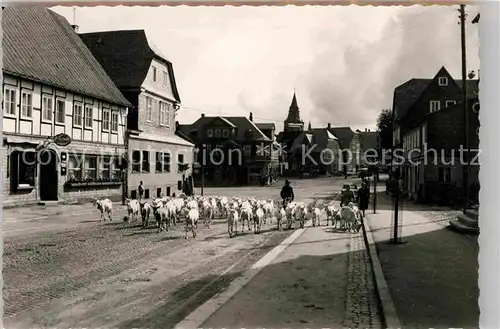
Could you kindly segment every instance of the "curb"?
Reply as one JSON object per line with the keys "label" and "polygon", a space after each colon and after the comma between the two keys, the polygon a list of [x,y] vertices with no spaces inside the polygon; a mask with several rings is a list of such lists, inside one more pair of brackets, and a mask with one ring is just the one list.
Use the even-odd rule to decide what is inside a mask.
{"label": "curb", "polygon": [[365,243],[368,250],[376,286],[378,298],[380,302],[385,323],[387,329],[397,329],[401,327],[393,301],[379,260],[374,240],[370,230],[370,228],[366,218],[362,222],[363,232]]}
{"label": "curb", "polygon": [[[293,242],[299,238],[312,223],[309,219],[305,224],[303,229],[297,229],[281,243],[266,254],[261,258],[240,276],[234,279],[227,288],[218,293],[197,308],[186,317],[175,325],[174,329],[193,329],[198,328],[222,307],[234,296],[242,289],[269,264],[290,246]],[[340,193],[336,193],[334,199],[337,199]]]}

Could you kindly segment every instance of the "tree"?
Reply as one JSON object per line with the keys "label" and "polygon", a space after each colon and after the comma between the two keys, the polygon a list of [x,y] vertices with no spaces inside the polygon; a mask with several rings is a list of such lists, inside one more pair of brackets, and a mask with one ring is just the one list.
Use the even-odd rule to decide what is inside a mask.
{"label": "tree", "polygon": [[383,109],[380,113],[377,120],[377,127],[379,132],[380,138],[380,147],[383,149],[390,149],[392,146],[393,136],[392,109]]}

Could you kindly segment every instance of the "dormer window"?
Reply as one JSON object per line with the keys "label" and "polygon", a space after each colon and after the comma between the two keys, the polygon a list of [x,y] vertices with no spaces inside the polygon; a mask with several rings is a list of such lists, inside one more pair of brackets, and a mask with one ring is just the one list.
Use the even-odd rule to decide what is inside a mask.
{"label": "dormer window", "polygon": [[454,100],[447,100],[445,104],[446,106],[444,107],[449,107],[455,105],[456,103],[456,101]]}
{"label": "dormer window", "polygon": [[213,138],[213,129],[207,129],[207,137],[209,138]]}
{"label": "dormer window", "polygon": [[438,80],[438,85],[441,86],[447,86],[448,84],[448,78],[446,77],[439,77]]}
{"label": "dormer window", "polygon": [[432,113],[436,111],[440,110],[440,101],[430,101],[430,112]]}
{"label": "dormer window", "polygon": [[222,132],[222,137],[224,138],[228,138],[229,136],[229,131],[226,129],[225,128]]}
{"label": "dormer window", "polygon": [[221,130],[220,129],[216,129],[215,132],[215,138],[220,138],[221,136]]}

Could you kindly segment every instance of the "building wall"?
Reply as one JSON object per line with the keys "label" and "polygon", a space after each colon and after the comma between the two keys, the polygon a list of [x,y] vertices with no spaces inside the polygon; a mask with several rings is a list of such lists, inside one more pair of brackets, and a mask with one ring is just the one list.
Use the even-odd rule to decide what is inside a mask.
{"label": "building wall", "polygon": [[[448,86],[439,86],[437,78],[433,81],[422,95],[412,106],[408,111],[407,115],[403,118],[401,126],[401,134],[406,135],[408,131],[413,128],[412,125],[417,122],[421,121],[426,114],[430,113],[430,101],[439,101],[441,110],[445,108],[448,101],[459,103],[461,101],[462,95],[459,87],[446,72],[442,72],[439,76],[448,78]],[[447,105],[451,107],[451,104]]]}
{"label": "building wall", "polygon": [[[57,155],[57,169],[58,201],[65,202],[74,202],[87,200],[93,198],[107,197],[116,200],[120,200],[122,193],[121,185],[94,187],[68,188],[64,185],[69,178],[69,172],[67,171],[66,175],[62,175],[62,167],[68,168],[68,160],[61,162],[61,154],[65,152],[68,156],[73,154],[80,155],[87,155],[120,157],[125,151],[124,145],[114,145],[76,141],[72,141],[72,143],[65,147],[60,147],[54,144],[50,144],[49,148],[55,151]],[[41,136],[22,136],[25,141],[25,142],[33,144],[29,146],[8,144],[2,147],[3,199],[4,201],[3,206],[12,206],[32,204],[36,203],[40,201],[39,181],[40,173],[40,165],[36,166],[35,186],[34,190],[16,192],[12,192],[11,188],[12,174],[11,169],[12,151],[19,150],[34,151],[35,145],[44,140],[45,138]],[[12,135],[5,133],[3,137],[9,139],[10,136],[14,136],[19,140],[21,136],[17,135]]]}
{"label": "building wall", "polygon": [[[68,160],[61,162],[60,153],[82,156],[86,154],[95,156],[100,160],[103,155],[110,156],[114,158],[123,156],[124,148],[127,108],[99,100],[20,78],[4,75],[3,88],[4,95],[3,112],[3,124],[4,142],[2,148],[3,156],[4,207],[39,202],[39,177],[40,165],[36,165],[36,176],[34,182],[34,189],[28,190],[16,190],[11,183],[13,151],[23,151],[28,150],[34,152],[36,146],[49,138],[60,133],[68,134],[72,138],[72,142],[66,147],[59,147],[52,143],[48,147],[54,149],[57,155],[57,169],[58,201],[70,202],[93,197],[117,197],[121,195],[121,185],[113,184],[108,186],[72,188],[68,189],[65,183],[69,178],[69,174],[63,175],[61,167],[68,169]],[[52,121],[42,120],[43,102],[44,95],[52,101]],[[103,112],[109,109],[110,129],[111,125],[112,113],[116,113],[116,131],[111,131],[103,126]],[[23,105],[30,103],[23,101],[23,93],[30,94],[32,117],[21,116]],[[56,99],[64,102],[64,123],[56,123]],[[7,106],[5,96],[7,91],[14,91],[14,114],[7,113]],[[80,127],[75,119],[75,105],[82,105],[82,121]],[[85,127],[85,107],[92,108],[91,127]],[[96,167],[96,180],[99,173]]]}
{"label": "building wall", "polygon": [[[11,115],[3,111],[3,131],[7,133],[16,133],[45,136],[49,137],[61,133],[66,133],[74,140],[122,145],[124,144],[124,135],[126,123],[126,108],[113,105],[102,101],[30,81],[17,78],[8,75],[4,75],[3,87],[4,95],[6,90],[14,90],[16,101],[16,111],[15,115]],[[76,126],[74,119],[74,109],[75,105],[82,105],[82,114],[87,106],[92,108],[92,127],[87,128],[80,126]],[[118,114],[118,127],[117,131],[111,132],[103,128],[103,112],[105,109]],[[26,92],[30,94],[32,98],[32,118],[26,118],[21,115],[21,102],[22,92]],[[48,121],[42,120],[42,102],[43,96],[49,96],[52,100],[52,120]],[[56,117],[55,106],[56,100],[63,100],[65,105],[65,116],[64,123],[60,123],[56,122]]]}
{"label": "building wall", "polygon": [[[138,187],[141,180],[144,184],[144,188],[149,190],[150,197],[158,197],[158,191],[164,195],[167,195],[168,187],[170,187],[170,195],[173,193],[179,194],[178,187],[178,181],[182,181],[182,172],[178,172],[178,154],[184,154],[184,161],[190,164],[189,168],[185,173],[186,177],[192,174],[193,151],[193,147],[160,142],[135,138],[130,138],[128,151],[130,160],[128,183],[128,197],[132,197],[134,192]],[[132,169],[132,153],[136,150],[149,152],[149,172],[145,171],[141,168],[140,172],[134,172]],[[170,153],[170,172],[156,172],[156,152],[161,152]]]}

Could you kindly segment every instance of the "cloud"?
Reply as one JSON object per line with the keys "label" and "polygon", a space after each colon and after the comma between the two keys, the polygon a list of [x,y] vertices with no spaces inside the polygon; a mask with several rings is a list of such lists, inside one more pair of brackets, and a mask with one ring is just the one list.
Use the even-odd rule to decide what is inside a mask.
{"label": "cloud", "polygon": [[[257,121],[273,121],[280,129],[286,116],[295,87],[302,118],[306,123],[311,121],[313,126],[325,126],[329,122],[336,126],[350,126],[354,128],[374,128],[379,110],[392,106],[392,94],[396,86],[413,77],[432,77],[444,64],[453,76],[460,78],[460,28],[457,24],[458,6],[375,7],[371,6],[327,7],[300,6],[272,7],[100,7],[79,7],[76,12],[76,19],[82,33],[108,30],[131,29],[145,29],[148,37],[173,64],[182,101],[186,107],[179,112],[178,120],[183,123],[192,122],[203,112],[207,114],[246,115],[251,111]],[[479,68],[477,24],[467,24],[468,55],[468,67],[473,70]],[[72,22],[73,16],[72,8],[56,7],[56,11]],[[470,21],[477,12],[477,8],[467,6]]]}
{"label": "cloud", "polygon": [[[319,47],[307,78],[310,98],[314,109],[311,114],[318,124],[324,125],[328,122],[338,125],[374,127],[378,114],[382,108],[390,108],[392,104],[393,91],[395,87],[414,77],[432,78],[443,64],[455,78],[461,79],[460,27],[458,23],[458,6],[414,6],[402,8],[394,8],[394,16],[387,20],[381,37],[377,40],[367,42],[357,32],[357,25],[344,29],[346,39],[333,38],[327,49]],[[473,69],[479,68],[477,25],[466,24],[468,48],[468,68]],[[469,17],[477,14],[477,8],[468,7]],[[329,34],[325,33],[321,38],[330,38]],[[343,54],[339,59],[339,47]]]}

